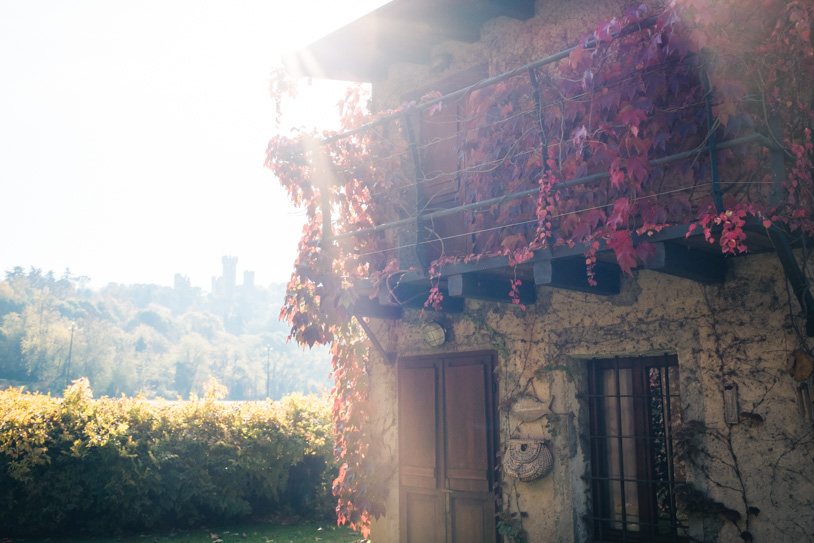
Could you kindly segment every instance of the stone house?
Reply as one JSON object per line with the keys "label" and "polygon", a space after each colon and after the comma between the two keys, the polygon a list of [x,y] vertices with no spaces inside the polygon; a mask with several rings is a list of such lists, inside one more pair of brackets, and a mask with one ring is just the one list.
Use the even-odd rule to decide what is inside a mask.
{"label": "stone house", "polygon": [[[402,202],[402,211],[372,227],[349,229],[334,240],[374,232],[388,242],[401,270],[377,282],[356,281],[359,298],[354,308],[374,346],[368,366],[376,469],[386,488],[385,513],[372,524],[373,542],[517,541],[524,531],[530,541],[814,541],[814,428],[812,424],[810,336],[814,331],[803,244],[784,230],[747,222],[742,232],[749,253],[728,256],[688,219],[664,218],[634,235],[633,245],[647,244],[628,274],[606,237],[593,243],[550,245],[524,253],[525,224],[540,225],[534,210],[540,163],[532,179],[502,178],[502,168],[520,164],[524,124],[485,172],[485,153],[464,143],[489,137],[489,123],[510,122],[522,101],[528,106],[516,115],[540,120],[547,86],[566,72],[557,62],[579,64],[572,49],[599,22],[625,13],[626,2],[544,1],[394,1],[285,59],[290,72],[318,77],[372,81],[374,110],[396,110],[364,128],[383,141],[398,136],[408,171],[372,198],[371,206]],[[689,178],[670,169],[706,164],[691,183],[712,199],[744,196],[726,182],[743,174],[721,157],[723,189],[709,188],[716,153],[734,149],[732,160],[743,163],[750,153],[763,157],[756,166],[775,180],[754,198],[774,199],[789,165],[769,133],[751,126],[683,151],[648,154],[651,166],[664,165],[660,195],[679,190]],[[606,183],[593,197],[610,208],[608,171],[572,171],[570,187]],[[483,111],[478,98],[516,88],[522,99],[488,103]],[[483,194],[483,175],[489,174],[496,191]],[[514,229],[495,238],[488,233],[505,227],[508,216]],[[443,297],[436,312],[423,302],[434,295]],[[531,147],[547,145],[545,125]],[[569,131],[564,139],[578,145],[580,135]],[[386,127],[410,114],[400,130]],[[636,32],[653,22],[641,15]],[[477,217],[492,212],[491,223]]]}

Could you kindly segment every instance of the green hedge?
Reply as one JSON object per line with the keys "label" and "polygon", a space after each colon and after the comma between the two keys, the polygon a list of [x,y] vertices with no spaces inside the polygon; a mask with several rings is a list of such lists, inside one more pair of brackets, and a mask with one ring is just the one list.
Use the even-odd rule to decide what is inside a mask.
{"label": "green hedge", "polygon": [[232,520],[249,515],[283,513],[316,516],[331,510],[330,487],[332,460],[329,408],[324,398],[291,396],[279,402],[227,403],[217,401],[223,388],[212,382],[204,398],[183,402],[148,401],[140,398],[93,399],[87,380],[78,381],[66,390],[62,399],[10,389],[0,392],[0,535],[118,532]]}

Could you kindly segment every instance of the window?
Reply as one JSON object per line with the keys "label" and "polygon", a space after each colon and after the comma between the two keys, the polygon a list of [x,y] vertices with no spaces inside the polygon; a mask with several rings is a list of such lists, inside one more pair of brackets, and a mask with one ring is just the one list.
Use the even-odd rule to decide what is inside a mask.
{"label": "window", "polygon": [[592,361],[588,378],[590,422],[591,486],[593,502],[593,526],[595,538],[600,541],[673,541],[682,542],[687,540],[687,517],[679,511],[676,502],[676,486],[685,481],[684,465],[674,458],[674,435],[681,421],[677,358],[670,355],[655,357],[621,358]]}

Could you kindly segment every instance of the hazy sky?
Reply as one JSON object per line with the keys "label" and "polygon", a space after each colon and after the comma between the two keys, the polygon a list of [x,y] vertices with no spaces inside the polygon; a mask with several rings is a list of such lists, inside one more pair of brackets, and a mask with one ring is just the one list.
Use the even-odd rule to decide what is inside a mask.
{"label": "hazy sky", "polygon": [[[238,282],[247,268],[255,271],[257,285],[288,280],[302,221],[263,162],[266,143],[273,134],[273,104],[268,93],[268,74],[283,53],[304,45],[385,2],[381,0],[264,0],[250,1],[0,0],[0,273],[17,266],[52,269],[59,277],[67,266],[74,274],[91,276],[93,287],[113,282],[171,284],[176,271],[189,276],[193,284],[209,291],[211,275],[220,275],[222,255],[238,256]],[[315,100],[326,107],[301,121],[309,126],[333,115],[334,95]]]}

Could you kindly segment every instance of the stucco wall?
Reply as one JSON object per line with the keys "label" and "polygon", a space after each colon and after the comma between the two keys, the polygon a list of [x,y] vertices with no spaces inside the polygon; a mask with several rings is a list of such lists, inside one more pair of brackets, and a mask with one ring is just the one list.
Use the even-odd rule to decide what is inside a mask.
{"label": "stucco wall", "polygon": [[[705,429],[697,439],[698,452],[688,466],[688,480],[715,500],[744,515],[739,529],[716,514],[691,516],[691,535],[701,541],[740,541],[748,506],[761,511],[749,517],[749,530],[757,541],[810,541],[814,530],[814,428],[797,412],[796,383],[786,372],[787,355],[798,346],[789,315],[789,301],[781,268],[772,254],[733,259],[725,285],[708,286],[646,270],[624,280],[620,295],[605,297],[538,287],[538,302],[524,311],[513,305],[467,301],[464,314],[439,316],[410,311],[398,322],[374,321],[374,329],[386,348],[403,356],[492,349],[500,353],[497,370],[501,405],[521,394],[532,394],[547,403],[553,398],[552,437],[545,428],[546,419],[520,426],[504,406],[500,412],[501,447],[509,437],[535,435],[548,438],[554,458],[553,473],[530,484],[503,477],[504,502],[513,509],[529,513],[522,523],[533,541],[590,541],[590,527],[583,518],[591,504],[585,474],[589,467],[585,389],[587,359],[618,355],[677,354],[679,364],[683,421],[699,421]],[[377,440],[378,467],[390,480],[387,517],[375,525],[373,541],[398,541],[398,516],[396,368],[374,357],[370,368]],[[740,412],[758,414],[762,422],[745,416],[735,425],[723,422],[723,386],[737,384]],[[448,343],[435,349],[423,343],[418,329],[424,321],[440,317],[448,332]]]}

